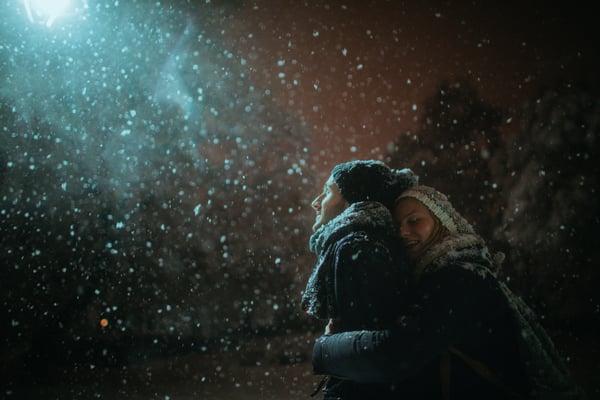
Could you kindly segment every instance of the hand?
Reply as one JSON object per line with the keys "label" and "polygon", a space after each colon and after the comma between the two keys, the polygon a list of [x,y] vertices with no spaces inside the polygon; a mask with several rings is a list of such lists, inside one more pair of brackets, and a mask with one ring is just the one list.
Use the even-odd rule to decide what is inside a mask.
{"label": "hand", "polygon": [[330,335],[334,333],[334,324],[333,319],[330,319],[328,323],[325,328],[325,335]]}

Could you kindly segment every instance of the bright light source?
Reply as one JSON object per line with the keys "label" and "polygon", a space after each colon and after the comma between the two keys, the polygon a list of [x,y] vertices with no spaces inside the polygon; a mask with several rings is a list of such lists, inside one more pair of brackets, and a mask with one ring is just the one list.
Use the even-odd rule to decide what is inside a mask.
{"label": "bright light source", "polygon": [[23,0],[23,1],[28,18],[32,23],[42,23],[48,27],[52,26],[56,19],[61,17],[70,16],[81,11],[82,8],[87,8],[87,2],[80,0]]}

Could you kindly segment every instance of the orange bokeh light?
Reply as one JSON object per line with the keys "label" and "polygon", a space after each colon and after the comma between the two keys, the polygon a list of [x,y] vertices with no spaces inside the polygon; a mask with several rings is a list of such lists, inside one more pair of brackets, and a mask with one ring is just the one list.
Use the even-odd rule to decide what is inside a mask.
{"label": "orange bokeh light", "polygon": [[104,318],[100,320],[100,326],[104,328],[104,327],[108,326],[108,320]]}

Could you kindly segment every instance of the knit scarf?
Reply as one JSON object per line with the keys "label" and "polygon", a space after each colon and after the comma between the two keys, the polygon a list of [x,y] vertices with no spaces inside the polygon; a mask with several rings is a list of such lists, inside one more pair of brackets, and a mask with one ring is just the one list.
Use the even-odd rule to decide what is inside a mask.
{"label": "knit scarf", "polygon": [[413,276],[417,281],[425,274],[439,269],[452,264],[459,264],[483,276],[487,274],[495,275],[496,261],[491,256],[483,240],[477,234],[464,233],[462,234],[453,234],[445,236],[441,240],[434,244],[416,260],[416,264],[413,272]]}
{"label": "knit scarf", "polygon": [[352,204],[339,215],[317,229],[310,238],[309,242],[310,250],[318,255],[318,260],[308,280],[302,298],[302,307],[308,314],[320,319],[335,318],[336,312],[333,297],[333,290],[334,256],[333,246],[341,239],[353,232],[364,231],[375,231],[394,236],[394,227],[390,211],[380,203],[374,202],[359,202]]}

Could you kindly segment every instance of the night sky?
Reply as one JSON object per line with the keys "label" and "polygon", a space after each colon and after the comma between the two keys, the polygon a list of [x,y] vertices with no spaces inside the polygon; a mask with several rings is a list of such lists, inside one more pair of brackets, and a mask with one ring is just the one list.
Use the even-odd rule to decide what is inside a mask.
{"label": "night sky", "polygon": [[[552,5],[539,1],[522,2],[508,1],[491,4],[475,1],[415,2],[405,1],[332,1],[304,2],[267,0],[246,2],[217,0],[175,3],[164,2],[160,7],[144,7],[142,2],[123,3],[89,2],[85,12],[70,17],[58,18],[45,33],[40,25],[29,25],[21,2],[8,2],[3,8],[7,29],[22,29],[18,37],[42,35],[55,47],[86,36],[105,39],[118,50],[149,45],[153,37],[133,36],[155,26],[154,38],[166,33],[168,38],[157,48],[165,47],[163,57],[170,51],[176,55],[194,33],[217,40],[227,58],[239,63],[258,91],[266,90],[277,104],[302,120],[312,138],[311,159],[320,171],[349,158],[377,158],[386,152],[386,146],[402,132],[417,129],[423,100],[432,96],[439,81],[466,79],[473,83],[483,99],[506,109],[506,119],[514,121],[523,102],[528,101],[540,86],[549,85],[559,77],[576,80],[594,75],[599,64],[591,12],[582,7],[575,8],[564,2]],[[138,68],[150,80],[157,65],[169,66],[169,60],[154,58]],[[34,63],[30,73],[52,73],[56,81],[63,70],[42,69]],[[22,43],[22,53],[43,51],[39,44]],[[180,88],[171,82],[161,88],[163,93]],[[44,46],[48,53],[57,50]],[[10,93],[10,85],[2,89]]]}
{"label": "night sky", "polygon": [[422,101],[433,94],[440,80],[470,79],[484,99],[507,109],[506,119],[516,118],[520,107],[541,87],[560,77],[576,80],[594,75],[598,66],[597,44],[592,33],[591,14],[584,9],[574,9],[565,4],[551,6],[543,2],[527,2],[505,1],[492,4],[474,1],[420,2],[392,1],[304,2],[263,1],[244,6],[227,23],[226,34],[242,56],[248,58],[255,69],[253,78],[272,89],[278,101],[305,119],[314,137],[312,153],[320,163],[331,164],[349,158],[378,157],[399,132],[416,129]]}

